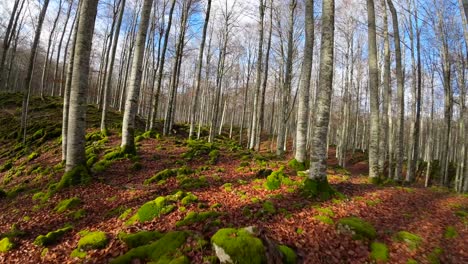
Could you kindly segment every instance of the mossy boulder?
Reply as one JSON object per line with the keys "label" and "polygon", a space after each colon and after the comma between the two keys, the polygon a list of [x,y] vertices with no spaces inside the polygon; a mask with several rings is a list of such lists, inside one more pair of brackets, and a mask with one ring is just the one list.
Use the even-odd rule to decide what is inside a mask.
{"label": "mossy boulder", "polygon": [[245,229],[226,228],[218,230],[212,237],[211,241],[217,256],[221,263],[244,263],[259,264],[266,263],[266,251],[261,239],[258,238]]}
{"label": "mossy boulder", "polygon": [[6,237],[0,240],[0,253],[5,253],[14,248],[15,246],[15,245],[11,240],[10,238]]}
{"label": "mossy boulder", "polygon": [[157,240],[161,238],[164,234],[161,233],[157,231],[141,231],[133,234],[121,233],[118,234],[118,238],[125,243],[128,247],[129,248],[134,248],[145,245],[149,243]]}
{"label": "mossy boulder", "polygon": [[337,193],[329,184],[327,180],[328,179],[313,179],[307,178],[303,183],[301,189],[302,193],[307,197],[316,198],[318,198],[322,200],[327,200]]}
{"label": "mossy boulder", "polygon": [[78,242],[77,250],[78,249],[82,251],[86,251],[92,249],[100,249],[105,248],[108,242],[108,238],[106,233],[101,231],[97,231],[91,232],[87,231],[86,231],[79,232],[83,235],[82,236]]}
{"label": "mossy boulder", "polygon": [[285,180],[283,179],[288,177],[286,175],[284,172],[284,167],[282,166],[277,170],[272,172],[267,178],[266,183],[265,181],[265,186],[267,190],[276,190],[280,188],[281,187],[281,183]]}
{"label": "mossy boulder", "polygon": [[405,231],[400,231],[395,235],[395,239],[398,241],[403,242],[408,245],[409,248],[413,250],[417,249],[423,241],[421,237],[415,234]]}
{"label": "mossy boulder", "polygon": [[307,170],[309,166],[308,167],[309,162],[305,161],[304,162],[300,162],[295,159],[293,159],[288,162],[288,167],[293,170],[297,172],[299,171],[303,171]]}
{"label": "mossy boulder", "polygon": [[175,209],[175,205],[169,204],[167,198],[162,196],[155,198],[157,199],[148,202],[143,205],[138,209],[137,213],[128,220],[126,224],[132,224],[137,221],[141,222],[150,221],[159,216],[167,214],[171,212]]}
{"label": "mossy boulder", "polygon": [[352,233],[354,239],[360,240],[361,239],[372,239],[376,238],[377,234],[375,228],[369,223],[357,217],[348,217],[344,218],[341,218],[338,222],[338,226]]}
{"label": "mossy boulder", "polygon": [[278,248],[279,252],[281,252],[282,258],[284,264],[296,264],[297,262],[297,255],[294,250],[284,245],[279,245]]}
{"label": "mossy boulder", "polygon": [[201,213],[195,212],[190,212],[186,215],[184,219],[177,222],[176,225],[177,227],[186,226],[201,222],[206,221],[209,219],[213,219],[219,216],[221,214],[220,213],[213,211],[208,211],[206,212],[199,212]]}
{"label": "mossy boulder", "polygon": [[57,243],[58,240],[62,238],[65,234],[71,230],[72,230],[72,226],[66,226],[66,227],[47,233],[49,234],[44,235],[40,235],[34,240],[34,244],[38,245],[39,246],[48,246]]}
{"label": "mossy boulder", "polygon": [[185,206],[198,201],[198,197],[192,193],[190,192],[189,192],[185,194],[181,200],[181,204]]}
{"label": "mossy boulder", "polygon": [[371,256],[370,254],[371,259],[376,261],[383,262],[387,262],[389,257],[389,253],[388,248],[384,243],[374,242],[370,244],[371,250]]}
{"label": "mossy boulder", "polygon": [[81,200],[77,197],[74,197],[60,201],[54,209],[57,213],[61,213],[71,209],[73,209],[77,207],[81,204]]}
{"label": "mossy boulder", "polygon": [[180,248],[184,245],[188,237],[188,233],[181,231],[174,231],[167,233],[158,240],[150,244],[137,247],[132,249],[126,253],[110,261],[110,263],[115,264],[133,263],[132,261],[137,259],[144,261],[154,261],[161,264],[166,263],[186,263],[186,260],[182,260],[185,262],[180,262],[182,257]]}
{"label": "mossy boulder", "polygon": [[175,177],[177,174],[177,170],[170,169],[166,169],[157,173],[152,177],[144,181],[144,184],[150,184],[155,182],[159,182],[160,180],[164,180],[169,178],[171,177]]}

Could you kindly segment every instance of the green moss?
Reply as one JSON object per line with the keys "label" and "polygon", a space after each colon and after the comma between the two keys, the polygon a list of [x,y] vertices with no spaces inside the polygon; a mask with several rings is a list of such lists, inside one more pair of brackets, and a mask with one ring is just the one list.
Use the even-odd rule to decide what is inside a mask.
{"label": "green moss", "polygon": [[10,160],[6,161],[1,167],[0,165],[0,173],[3,172],[10,170],[13,166],[13,164],[12,160]]}
{"label": "green moss", "polygon": [[459,217],[462,218],[468,217],[468,212],[463,210],[459,210],[454,213],[454,214]]}
{"label": "green moss", "polygon": [[205,176],[201,176],[197,178],[195,177],[183,177],[180,182],[179,185],[182,189],[187,189],[185,190],[194,189],[198,189],[207,187],[209,184]]}
{"label": "green moss", "polygon": [[454,226],[448,226],[445,231],[444,236],[446,239],[450,239],[455,238],[459,235],[458,234]]}
{"label": "green moss", "polygon": [[131,214],[132,210],[130,207],[129,209],[125,210],[119,217],[119,219],[123,220],[127,219],[130,214]]}
{"label": "green moss", "polygon": [[266,189],[270,190],[274,190],[279,189],[284,178],[288,178],[287,177],[284,173],[284,167],[279,167],[281,168],[277,170],[272,172],[267,178],[267,180],[265,183],[265,185]]}
{"label": "green moss", "polygon": [[357,217],[347,217],[339,220],[338,221],[339,224],[349,230],[352,231],[354,240],[355,239],[374,239],[377,235],[375,228],[369,223]]}
{"label": "green moss", "polygon": [[314,219],[323,223],[331,225],[335,223],[333,221],[329,216],[323,215],[317,215],[313,217]]}
{"label": "green moss", "polygon": [[232,183],[226,183],[221,187],[223,187],[225,191],[230,192],[232,191]]}
{"label": "green moss", "polygon": [[319,208],[315,208],[321,216],[322,215],[332,217],[336,216],[335,215],[335,214],[331,208],[325,207],[324,208],[318,207]]}
{"label": "green moss", "polygon": [[15,244],[9,239],[11,238],[6,237],[1,240],[0,241],[0,253],[5,253],[14,248],[15,246]]}
{"label": "green moss", "polygon": [[74,220],[78,220],[86,216],[86,211],[85,209],[81,209],[70,213],[68,216],[70,217]]}
{"label": "green moss", "polygon": [[265,201],[262,206],[263,207],[263,211],[267,213],[272,214],[276,213],[276,209],[274,205],[271,201]]}
{"label": "green moss", "polygon": [[167,199],[164,197],[158,197],[154,200],[146,203],[139,208],[136,214],[127,221],[127,224],[132,224],[137,221],[141,222],[150,221],[159,216],[167,214],[171,212],[175,209],[175,206],[168,203]]}
{"label": "green moss", "polygon": [[371,245],[371,256],[370,254],[371,259],[375,260],[376,261],[387,262],[389,257],[389,253],[388,248],[384,243],[374,242]]}
{"label": "green moss", "polygon": [[72,198],[60,201],[54,209],[57,213],[61,213],[67,210],[73,209],[77,207],[81,204],[81,200],[80,199],[76,197],[72,197]]}
{"label": "green moss", "polygon": [[219,150],[215,149],[214,149],[210,151],[209,154],[210,159],[209,160],[209,164],[213,165],[217,163],[219,158],[220,154]]}
{"label": "green moss", "polygon": [[149,184],[170,178],[170,177],[174,177],[177,175],[177,171],[172,169],[166,169],[164,170],[159,172],[152,177],[144,181],[144,184]]}
{"label": "green moss", "polygon": [[198,197],[190,192],[189,192],[184,195],[184,196],[181,200],[181,204],[184,205],[184,206],[198,201]]}
{"label": "green moss", "polygon": [[187,232],[177,231],[173,231],[166,234],[158,240],[148,245],[137,247],[132,249],[126,253],[110,261],[110,263],[117,264],[132,263],[132,260],[136,259],[145,260],[152,260],[159,264],[168,263],[176,259],[172,256],[180,251],[179,249],[185,242],[188,236]]}
{"label": "green moss", "polygon": [[218,217],[220,215],[218,212],[212,211],[209,211],[205,212],[199,212],[201,213],[195,212],[190,212],[186,215],[184,219],[177,222],[176,225],[177,227],[186,226],[201,222]]}
{"label": "green moss", "polygon": [[266,263],[266,258],[265,249],[261,240],[255,237],[248,232],[244,229],[225,228],[219,230],[212,236],[211,241],[215,246],[223,249],[225,253],[229,256],[233,263],[244,263],[259,264]]}
{"label": "green moss", "polygon": [[87,253],[78,249],[75,249],[71,252],[70,257],[75,258],[80,258],[82,259],[86,257],[87,255]]}
{"label": "green moss", "polygon": [[106,233],[101,231],[97,231],[93,232],[83,232],[85,233],[78,242],[78,246],[77,248],[82,251],[84,251],[92,249],[100,249],[106,247],[108,240]]}
{"label": "green moss", "polygon": [[128,247],[129,248],[133,248],[148,244],[149,243],[155,241],[159,239],[163,236],[163,234],[157,231],[141,231],[133,234],[121,233],[118,234],[118,238],[125,243]]}
{"label": "green moss", "polygon": [[443,249],[439,247],[435,247],[428,256],[428,260],[430,264],[441,264],[440,257],[443,253]]}
{"label": "green moss", "polygon": [[308,169],[308,162],[300,162],[295,159],[293,159],[288,162],[288,167],[295,171],[304,171]]}
{"label": "green moss", "polygon": [[379,200],[378,198],[374,200],[368,200],[367,199],[366,204],[370,206],[374,206],[382,202],[380,198]]}
{"label": "green moss", "polygon": [[14,238],[24,236],[26,233],[22,230],[19,229],[17,224],[15,223],[16,224],[12,224],[9,231],[5,233],[0,234],[0,238],[8,237],[9,238]]}
{"label": "green moss", "polygon": [[27,160],[28,162],[33,160],[40,156],[40,154],[36,152],[32,152],[28,157]]}
{"label": "green moss", "polygon": [[395,239],[398,241],[400,241],[406,243],[410,249],[414,250],[418,248],[419,246],[423,241],[421,237],[415,234],[405,231],[400,231],[395,235]]}
{"label": "green moss", "polygon": [[201,140],[187,140],[187,145],[189,149],[186,153],[183,154],[182,157],[188,160],[192,160],[193,158],[208,154],[213,150],[218,149],[213,143],[208,143]]}
{"label": "green moss", "polygon": [[90,182],[91,178],[87,167],[83,165],[80,165],[75,167],[67,172],[65,172],[61,179],[57,184],[53,190],[50,191],[54,191],[53,192],[62,190],[63,189],[72,186],[80,184],[86,184]]}
{"label": "green moss", "polygon": [[171,260],[168,264],[190,264],[190,260],[185,256],[181,256]]}
{"label": "green moss", "polygon": [[297,256],[295,252],[290,248],[284,245],[280,245],[279,244],[278,249],[282,254],[283,260],[283,264],[296,264],[297,262]]}
{"label": "green moss", "polygon": [[48,246],[54,244],[60,239],[68,232],[73,229],[70,225],[65,227],[48,233],[49,234],[44,235],[40,235],[34,240],[34,244],[40,246]]}
{"label": "green moss", "polygon": [[418,262],[416,260],[412,259],[408,259],[406,263],[407,264],[418,264]]}
{"label": "green moss", "polygon": [[322,200],[327,200],[331,198],[332,196],[336,194],[336,192],[329,184],[327,180],[328,179],[320,180],[316,180],[308,178],[302,183],[301,190],[302,194],[308,197],[318,198]]}

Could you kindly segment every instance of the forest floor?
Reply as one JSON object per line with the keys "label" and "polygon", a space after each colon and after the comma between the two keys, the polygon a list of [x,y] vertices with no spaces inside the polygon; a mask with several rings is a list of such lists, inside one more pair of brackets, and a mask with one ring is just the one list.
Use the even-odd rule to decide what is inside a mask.
{"label": "forest floor", "polygon": [[[302,263],[372,263],[371,252],[371,242],[382,242],[388,247],[389,257],[387,263],[468,263],[468,197],[439,188],[384,186],[369,184],[366,177],[367,163],[357,156],[350,160],[347,169],[340,168],[334,158],[334,149],[330,149],[328,178],[331,186],[344,195],[327,201],[320,201],[303,197],[299,189],[304,178],[287,168],[286,161],[277,159],[268,153],[257,153],[235,148],[231,141],[219,141],[219,156],[215,164],[208,164],[209,155],[199,155],[190,160],[180,157],[189,150],[185,141],[178,137],[141,138],[138,144],[138,159],[120,159],[109,162],[105,168],[94,171],[92,183],[62,190],[45,199],[40,199],[51,183],[59,181],[64,172],[60,162],[60,142],[53,140],[47,142],[32,156],[24,156],[15,161],[12,167],[0,173],[0,188],[8,192],[8,197],[0,198],[0,238],[9,237],[17,246],[0,256],[0,263],[105,263],[129,250],[128,246],[119,239],[119,232],[133,233],[143,230],[156,230],[163,233],[175,230],[189,230],[192,234],[180,251],[189,258],[191,263],[210,263],[215,254],[209,242],[211,237],[219,228],[255,226],[271,239],[295,249]],[[128,217],[136,213],[140,206],[158,197],[173,194],[179,190],[190,192],[198,198],[189,203],[174,202],[174,210],[148,221],[129,223]],[[356,240],[349,234],[340,230],[339,219],[350,216],[356,216],[372,224],[377,232],[376,238],[371,240]],[[83,234],[82,230],[106,232],[107,242],[102,248],[89,250],[80,258],[70,256]],[[264,187],[266,179],[257,172],[266,168],[274,170],[286,165],[285,173],[291,181],[272,192]],[[35,238],[63,227],[70,223],[73,228],[51,245],[45,247],[34,244]],[[178,169],[184,165],[194,170],[183,177],[175,176],[150,184],[143,183],[163,169]],[[99,160],[107,152],[114,150],[119,144],[120,137],[114,134],[103,140],[99,139],[87,145],[101,144],[98,150]],[[209,212],[216,212],[208,219],[179,224],[190,212]],[[73,197],[78,198],[80,202],[60,213],[55,209],[59,202]],[[416,239],[396,239],[399,231],[406,231],[415,235]],[[0,164],[7,161],[0,158]]]}

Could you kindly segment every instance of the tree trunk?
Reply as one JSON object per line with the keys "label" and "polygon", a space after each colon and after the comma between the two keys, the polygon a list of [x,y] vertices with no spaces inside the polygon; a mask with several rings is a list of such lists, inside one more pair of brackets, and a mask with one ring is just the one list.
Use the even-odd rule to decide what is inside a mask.
{"label": "tree trunk", "polygon": [[135,128],[135,118],[137,110],[137,103],[140,91],[142,72],[142,65],[147,33],[153,0],[144,0],[138,34],[135,45],[135,52],[132,64],[130,82],[127,93],[122,129],[122,137],[121,150],[125,153],[136,154],[136,149],[134,140]]}

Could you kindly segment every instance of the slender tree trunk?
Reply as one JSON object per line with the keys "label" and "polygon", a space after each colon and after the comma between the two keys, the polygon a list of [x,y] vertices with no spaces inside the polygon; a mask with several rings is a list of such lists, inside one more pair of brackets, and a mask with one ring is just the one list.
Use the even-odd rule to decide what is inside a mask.
{"label": "slender tree trunk", "polygon": [[[13,33],[15,32],[14,27],[16,23],[21,11],[25,1],[26,0],[15,0],[10,18],[8,23],[3,41],[1,58],[0,59],[0,83],[2,83],[3,79],[3,72],[8,50],[11,43]],[[21,1],[21,6],[19,12],[18,11],[18,10],[20,2]]]}
{"label": "slender tree trunk", "polygon": [[391,82],[390,47],[388,28],[388,22],[387,7],[385,1],[386,0],[382,0],[383,12],[383,24],[384,46],[384,61],[383,84],[383,90],[382,115],[382,119],[380,131],[379,152],[379,175],[382,176],[384,175],[384,171],[385,163],[387,159],[388,147],[389,147],[390,137],[388,132],[389,128],[389,120],[391,117],[391,110],[388,109],[391,103],[391,88],[390,84]]}
{"label": "slender tree trunk", "polygon": [[296,147],[295,158],[297,162],[304,163],[306,160],[306,149],[308,125],[309,103],[309,96],[311,77],[313,58],[314,36],[314,0],[306,0],[305,5],[305,42],[302,69],[301,68],[302,77],[299,94],[297,123],[296,132]]}
{"label": "slender tree trunk", "polygon": [[135,130],[135,118],[137,110],[137,103],[140,91],[142,72],[142,65],[147,33],[153,0],[144,0],[140,23],[137,36],[134,57],[132,63],[130,82],[127,93],[122,129],[122,141],[121,146],[122,152],[127,153],[136,154],[136,149],[134,140]]}
{"label": "slender tree trunk", "polygon": [[326,186],[328,185],[327,180],[327,142],[329,122],[331,99],[333,87],[334,57],[334,15],[335,5],[334,0],[324,0],[322,7],[322,28],[321,39],[320,58],[319,81],[317,95],[316,118],[314,125],[314,129],[312,141],[312,145],[310,171],[306,185],[308,180],[310,187],[316,186],[316,191],[321,192],[327,192]]}
{"label": "slender tree trunk", "polygon": [[66,172],[71,171],[80,166],[86,166],[85,145],[87,97],[90,63],[90,57],[95,21],[97,10],[98,0],[82,0],[80,10],[80,17],[77,30],[75,47],[73,57],[73,71],[71,79],[71,84],[68,127],[66,166]]}

